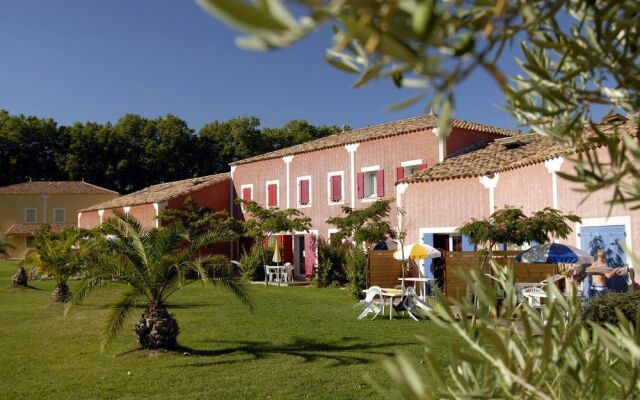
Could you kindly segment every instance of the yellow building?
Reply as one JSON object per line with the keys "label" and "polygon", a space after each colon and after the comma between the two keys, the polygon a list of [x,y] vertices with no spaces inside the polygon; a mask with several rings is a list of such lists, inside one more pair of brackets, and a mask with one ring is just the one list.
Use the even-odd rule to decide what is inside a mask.
{"label": "yellow building", "polygon": [[60,182],[34,181],[0,187],[0,239],[8,242],[16,248],[9,250],[9,258],[22,258],[30,248],[34,233],[44,225],[50,225],[54,232],[60,231],[66,228],[77,226],[77,212],[94,204],[108,201],[120,195],[116,192],[81,181],[64,181]]}

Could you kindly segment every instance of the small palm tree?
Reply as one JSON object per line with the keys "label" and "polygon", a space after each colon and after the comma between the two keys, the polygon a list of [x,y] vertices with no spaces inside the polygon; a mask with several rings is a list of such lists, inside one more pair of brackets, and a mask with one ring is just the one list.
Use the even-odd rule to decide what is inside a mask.
{"label": "small palm tree", "polygon": [[0,240],[0,256],[10,257],[9,256],[9,250],[11,249],[15,249],[15,246],[14,246],[8,242]]}
{"label": "small palm tree", "polygon": [[77,292],[72,303],[79,304],[94,290],[111,283],[121,283],[125,285],[111,304],[103,325],[102,350],[115,338],[131,313],[138,305],[146,308],[135,327],[139,344],[146,349],[173,349],[177,347],[178,323],[168,311],[166,305],[169,297],[189,283],[199,281],[210,282],[230,290],[243,302],[250,306],[244,287],[227,277],[209,279],[205,266],[229,261],[225,257],[206,255],[206,247],[217,242],[229,241],[235,239],[235,234],[231,231],[222,229],[210,232],[192,241],[183,230],[175,225],[147,230],[143,229],[138,222],[131,218],[118,215],[104,222],[102,228],[106,236],[100,251],[93,251],[88,261],[88,273],[83,285]]}
{"label": "small palm tree", "polygon": [[34,265],[29,276],[42,275],[50,275],[56,282],[56,287],[51,296],[52,300],[56,302],[67,302],[71,296],[71,291],[67,283],[70,278],[80,272],[83,266],[82,259],[82,252],[86,250],[83,246],[86,241],[87,232],[80,229],[67,229],[59,233],[49,233],[46,228],[35,234],[34,241],[34,248],[26,254],[20,265],[29,264]]}

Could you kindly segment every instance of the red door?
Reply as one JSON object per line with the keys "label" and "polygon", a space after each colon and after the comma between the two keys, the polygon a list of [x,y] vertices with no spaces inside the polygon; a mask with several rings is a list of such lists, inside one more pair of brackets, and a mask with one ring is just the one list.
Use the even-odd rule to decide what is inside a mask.
{"label": "red door", "polygon": [[304,255],[305,269],[305,277],[309,279],[313,278],[313,276],[316,260],[316,236],[313,234],[304,234],[304,247],[305,251]]}

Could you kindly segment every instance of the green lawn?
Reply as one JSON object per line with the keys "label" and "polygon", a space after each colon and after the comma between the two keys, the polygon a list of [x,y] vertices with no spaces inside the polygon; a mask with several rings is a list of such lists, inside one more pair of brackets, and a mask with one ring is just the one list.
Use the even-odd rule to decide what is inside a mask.
{"label": "green lawn", "polygon": [[99,351],[99,331],[106,304],[116,291],[114,287],[99,292],[83,306],[75,307],[67,318],[63,318],[63,307],[49,302],[49,295],[53,287],[52,281],[33,281],[34,289],[10,289],[10,278],[16,270],[16,262],[0,261],[0,366],[1,398],[30,398],[65,399],[74,398],[228,398],[232,399],[293,398],[371,399],[381,397],[367,383],[366,374],[383,384],[389,381],[380,361],[401,351],[418,360],[423,350],[416,338],[417,333],[436,339],[436,354],[446,364],[447,348],[457,344],[448,339],[432,323],[382,319],[357,321],[358,310],[352,308],[353,300],[345,290],[308,287],[274,287],[250,286],[250,292],[255,309],[252,314],[230,295],[218,289],[193,284],[175,295],[170,309],[178,320],[182,332],[179,337],[180,344],[195,351],[192,355],[137,351],[132,327],[137,315],[129,321],[118,340],[104,354]]}

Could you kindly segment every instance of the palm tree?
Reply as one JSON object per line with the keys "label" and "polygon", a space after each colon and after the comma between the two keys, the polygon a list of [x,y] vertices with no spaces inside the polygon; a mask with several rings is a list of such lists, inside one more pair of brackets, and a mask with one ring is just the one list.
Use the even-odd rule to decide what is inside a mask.
{"label": "palm tree", "polygon": [[14,246],[8,242],[0,240],[0,256],[10,257],[9,256],[9,249],[15,249],[15,246]]}
{"label": "palm tree", "polygon": [[46,228],[35,234],[34,241],[34,248],[26,254],[20,265],[29,264],[34,265],[29,276],[42,275],[50,275],[56,282],[56,287],[51,296],[52,300],[56,302],[67,302],[72,295],[67,283],[69,279],[80,272],[83,266],[81,253],[86,250],[83,244],[87,244],[86,238],[87,232],[80,229],[67,229],[59,233],[49,233]]}
{"label": "palm tree", "polygon": [[240,300],[250,306],[244,287],[227,277],[209,279],[205,266],[228,262],[227,257],[206,255],[206,247],[214,243],[234,240],[236,235],[231,231],[221,228],[207,233],[195,239],[190,239],[183,229],[174,225],[146,230],[134,219],[121,215],[117,215],[103,223],[102,228],[106,236],[100,251],[93,251],[88,261],[88,273],[83,285],[77,292],[72,303],[79,304],[95,289],[113,283],[120,283],[125,285],[112,302],[104,321],[102,333],[102,350],[115,339],[130,314],[138,305],[146,308],[135,327],[139,344],[146,349],[176,349],[179,330],[178,323],[168,311],[166,306],[168,298],[186,285],[197,281],[210,282],[230,290]]}

